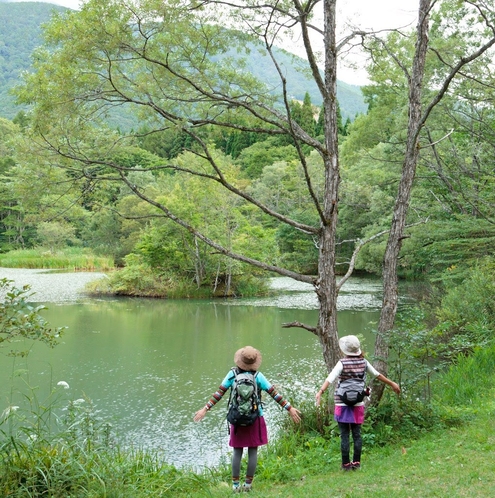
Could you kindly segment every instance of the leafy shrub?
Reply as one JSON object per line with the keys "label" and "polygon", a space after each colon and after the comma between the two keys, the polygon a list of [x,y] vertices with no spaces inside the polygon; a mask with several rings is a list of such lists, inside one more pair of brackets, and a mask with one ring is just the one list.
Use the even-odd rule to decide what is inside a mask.
{"label": "leafy shrub", "polygon": [[466,279],[456,286],[450,288],[442,300],[441,304],[436,313],[439,324],[438,328],[442,333],[444,340],[459,342],[459,337],[463,338],[466,345],[462,348],[457,347],[455,351],[465,351],[471,349],[476,345],[486,344],[494,340],[495,320],[495,272],[493,263],[486,261],[485,263],[471,270]]}

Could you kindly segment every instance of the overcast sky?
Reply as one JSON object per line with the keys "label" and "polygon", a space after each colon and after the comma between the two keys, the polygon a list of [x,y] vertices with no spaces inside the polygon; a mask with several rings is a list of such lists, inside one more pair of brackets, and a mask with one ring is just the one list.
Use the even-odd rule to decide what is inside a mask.
{"label": "overcast sky", "polygon": [[[343,23],[347,21],[363,29],[376,30],[401,27],[409,25],[414,28],[416,22],[419,0],[341,0],[337,2],[337,7],[339,14],[339,22]],[[341,66],[338,71],[338,79],[342,80],[349,83],[361,85],[367,83],[366,74],[362,67],[365,61],[356,56],[356,63],[362,68],[358,69],[352,69]],[[74,9],[78,9],[80,5],[85,0],[53,0],[45,2],[63,6]],[[302,55],[296,48],[292,50],[288,47],[285,48]],[[34,1],[32,0],[9,0],[12,1]]]}

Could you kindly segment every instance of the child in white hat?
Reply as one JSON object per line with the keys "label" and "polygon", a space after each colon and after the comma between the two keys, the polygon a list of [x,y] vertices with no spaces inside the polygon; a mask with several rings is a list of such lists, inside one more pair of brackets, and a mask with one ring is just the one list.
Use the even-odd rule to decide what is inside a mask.
{"label": "child in white hat", "polygon": [[[351,383],[355,381],[364,380],[366,373],[390,386],[396,394],[400,393],[399,385],[387,378],[376,370],[363,356],[358,338],[352,334],[339,339],[339,346],[345,357],[339,360],[322,385],[316,396],[316,403],[320,404],[321,397],[327,388],[338,379],[337,385],[334,394],[334,418],[337,422],[339,427],[341,440],[342,470],[354,470],[360,468],[362,447],[361,426],[364,421],[365,408],[363,399],[364,392],[351,407],[343,401],[343,390],[339,389],[344,382]],[[353,436],[353,460],[350,459],[350,432]]]}

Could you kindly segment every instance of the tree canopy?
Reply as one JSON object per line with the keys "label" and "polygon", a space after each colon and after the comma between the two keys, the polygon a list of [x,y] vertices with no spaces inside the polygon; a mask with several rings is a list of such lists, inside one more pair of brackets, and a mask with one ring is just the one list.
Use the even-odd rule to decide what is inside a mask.
{"label": "tree canopy", "polygon": [[[354,269],[365,244],[373,242],[367,260],[379,271],[383,265],[384,297],[376,356],[386,359],[386,334],[393,330],[398,298],[398,279],[404,242],[427,220],[430,210],[440,214],[446,205],[458,212],[462,195],[489,224],[492,189],[481,190],[488,173],[491,149],[473,148],[474,135],[484,142],[475,123],[481,113],[489,119],[492,106],[475,98],[489,94],[494,82],[489,68],[495,41],[495,9],[481,1],[419,1],[417,28],[411,32],[369,33],[354,29],[338,43],[336,1],[310,2],[204,2],[89,0],[79,12],[66,12],[55,17],[45,30],[46,45],[36,50],[34,69],[18,92],[20,101],[32,107],[24,157],[32,150],[38,167],[47,171],[55,164],[77,185],[87,205],[95,206],[104,199],[129,223],[147,224],[148,230],[135,240],[141,260],[165,271],[167,262],[181,265],[199,281],[206,268],[217,268],[227,281],[241,264],[313,284],[320,306],[318,324],[286,324],[307,329],[318,336],[328,368],[340,357],[336,316],[338,291]],[[339,58],[357,39],[371,55],[371,84],[365,91],[371,110],[348,127],[342,126],[337,99],[337,67]],[[301,35],[308,59],[302,70],[311,75],[322,97],[321,109],[313,115],[310,97],[297,104],[290,95],[287,74],[273,46],[291,33]],[[258,80],[246,66],[253,37],[278,74],[277,84]],[[112,129],[107,118],[122,107],[139,118],[140,126],[134,129]],[[193,255],[189,261],[181,260],[168,235],[178,229],[183,235],[183,252]],[[324,50],[320,61],[311,42],[310,31],[321,34]],[[463,171],[461,182],[448,180],[447,168]],[[441,152],[450,143],[451,151],[466,158],[456,161]],[[283,258],[274,249],[277,239],[287,249]],[[338,263],[347,262],[343,277],[338,280]],[[457,134],[446,131],[451,117]],[[293,259],[301,249],[310,257]]]}

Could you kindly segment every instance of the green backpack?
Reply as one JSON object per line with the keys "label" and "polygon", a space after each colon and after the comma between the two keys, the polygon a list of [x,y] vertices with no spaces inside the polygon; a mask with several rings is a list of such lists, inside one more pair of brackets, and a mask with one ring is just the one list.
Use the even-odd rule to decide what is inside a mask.
{"label": "green backpack", "polygon": [[258,388],[256,380],[257,373],[245,372],[240,372],[235,368],[231,368],[235,375],[235,379],[231,389],[227,417],[227,421],[234,426],[251,426],[259,416],[259,403]]}

